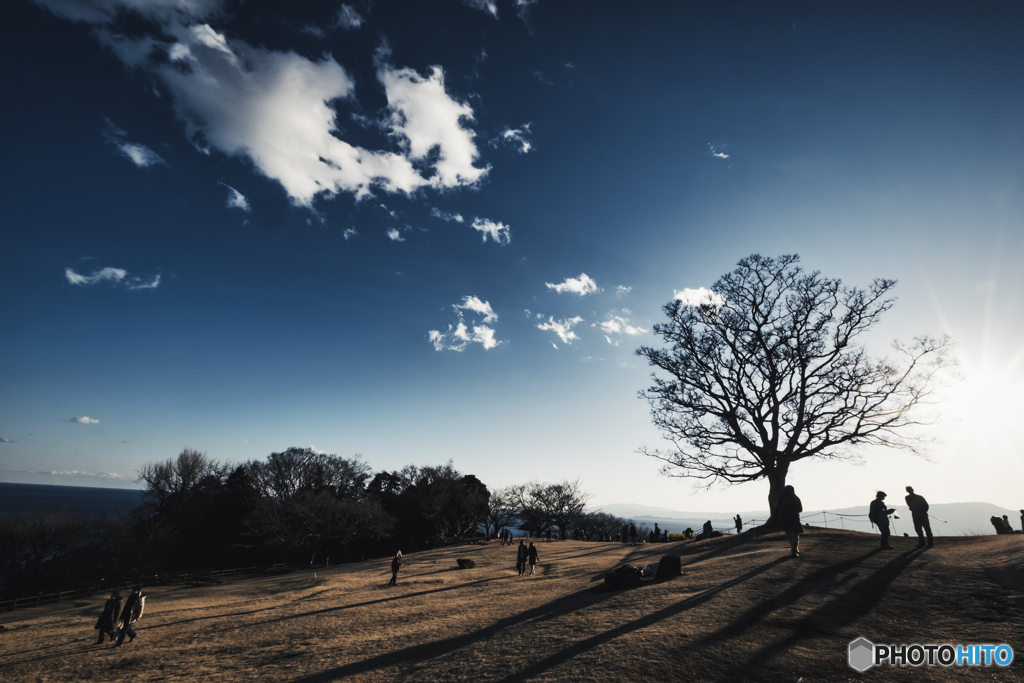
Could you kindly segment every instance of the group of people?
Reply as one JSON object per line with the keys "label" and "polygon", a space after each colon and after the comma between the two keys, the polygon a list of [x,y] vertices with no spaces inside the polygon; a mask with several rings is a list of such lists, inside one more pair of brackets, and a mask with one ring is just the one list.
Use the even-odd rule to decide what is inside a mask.
{"label": "group of people", "polygon": [[126,635],[131,643],[137,636],[133,626],[142,616],[144,609],[146,597],[141,591],[141,586],[136,586],[122,604],[122,597],[119,591],[114,590],[106,602],[95,627],[99,632],[97,644],[103,644],[106,635],[112,643],[116,640],[115,646],[122,646]]}
{"label": "group of people", "polygon": [[[1003,515],[1002,517],[993,516],[989,519],[995,530],[996,534],[1009,534],[1018,533],[1012,526],[1007,515]],[[1019,533],[1024,533],[1024,509],[1021,509],[1021,519],[1022,531]]]}
{"label": "group of people", "polygon": [[[776,515],[789,540],[792,557],[799,557],[799,537],[804,531],[799,515],[803,510],[801,502],[793,486],[787,485],[777,504]],[[905,501],[911,512],[914,528],[918,538],[918,548],[933,547],[934,541],[928,512],[929,505],[924,497],[915,493],[912,486],[907,486]],[[878,491],[869,508],[869,519],[880,531],[880,548],[884,550],[893,549],[889,541],[891,534],[889,522],[889,515],[895,512],[895,508],[888,508],[884,502],[887,495],[884,491]],[[737,516],[737,525],[739,530],[739,516]],[[1024,510],[1021,518],[1024,520]]]}
{"label": "group of people", "polygon": [[516,566],[519,576],[523,576],[526,570],[526,566],[528,563],[531,577],[535,574],[535,568],[539,561],[539,555],[536,547],[532,541],[527,548],[525,541],[521,540],[517,550],[517,555]]}

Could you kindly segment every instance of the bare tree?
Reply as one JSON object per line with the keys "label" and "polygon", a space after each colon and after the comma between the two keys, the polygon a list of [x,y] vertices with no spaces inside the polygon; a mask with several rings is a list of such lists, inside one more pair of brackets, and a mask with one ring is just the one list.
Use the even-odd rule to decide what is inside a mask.
{"label": "bare tree", "polygon": [[137,481],[146,483],[147,494],[156,504],[158,509],[173,514],[187,507],[194,496],[201,491],[204,486],[222,483],[228,472],[227,466],[209,458],[205,454],[193,449],[186,448],[175,458],[170,458],[164,462],[148,463],[139,470]]}
{"label": "bare tree", "polygon": [[487,538],[491,538],[493,529],[495,535],[500,528],[508,526],[517,519],[517,511],[513,489],[509,487],[503,487],[490,492],[488,503],[488,510],[486,519],[484,523]]}
{"label": "bare tree", "polygon": [[580,482],[576,480],[552,484],[537,482],[532,482],[524,486],[511,487],[511,492],[520,517],[540,533],[557,526],[563,538],[569,527],[582,512],[590,494],[583,492],[580,487]]}
{"label": "bare tree", "polygon": [[671,348],[642,347],[635,352],[669,377],[652,374],[654,385],[639,394],[650,402],[653,422],[674,445],[666,451],[642,449],[642,453],[663,460],[666,475],[700,479],[709,486],[720,480],[731,484],[766,478],[769,482],[769,504],[772,510],[783,491],[791,464],[804,458],[851,458],[852,447],[870,445],[905,449],[918,454],[927,440],[911,428],[932,423],[934,416],[920,415],[921,406],[929,403],[941,369],[951,366],[949,338],[918,337],[910,344],[893,342],[899,360],[871,359],[856,338],[871,329],[895,301],[889,295],[896,281],[875,279],[867,290],[843,286],[840,281],[801,271],[796,254],[773,259],[752,254],[714,284],[711,293],[699,302],[675,300],[663,308],[670,321],[653,328]]}

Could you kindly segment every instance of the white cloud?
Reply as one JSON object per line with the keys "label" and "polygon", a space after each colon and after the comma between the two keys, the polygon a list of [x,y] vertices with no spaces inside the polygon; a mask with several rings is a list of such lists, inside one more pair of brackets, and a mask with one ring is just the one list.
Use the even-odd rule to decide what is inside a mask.
{"label": "white cloud", "polygon": [[484,316],[483,321],[485,323],[497,322],[498,316],[494,312],[489,302],[481,301],[477,296],[467,296],[463,298],[463,305],[456,304],[454,307],[457,311],[462,310],[472,311]]}
{"label": "white cloud", "polygon": [[310,445],[309,444],[308,449],[309,450],[315,454],[321,455],[325,455],[326,453],[327,452],[320,449],[314,445]]}
{"label": "white cloud", "polygon": [[568,278],[562,283],[557,284],[549,283],[545,283],[548,288],[560,293],[570,292],[582,296],[598,291],[596,281],[583,273],[577,278]]}
{"label": "white cloud", "polygon": [[85,471],[73,470],[58,471],[38,472],[55,476],[60,476],[76,478],[96,478],[112,480],[132,480],[134,478],[111,472],[101,472],[93,473]]}
{"label": "white cloud", "polygon": [[691,306],[698,306],[706,304],[717,306],[723,305],[725,301],[723,296],[703,287],[695,288],[685,288],[682,290],[674,290],[674,299],[680,300],[684,305]]}
{"label": "white cloud", "polygon": [[104,282],[110,282],[116,285],[121,285],[131,290],[157,289],[161,281],[161,275],[157,274],[152,279],[145,281],[135,276],[129,276],[126,270],[120,268],[107,267],[94,271],[92,275],[82,275],[69,268],[65,268],[65,275],[68,283],[77,286],[89,286]]}
{"label": "white cloud", "polygon": [[571,344],[573,340],[578,340],[579,338],[577,334],[570,329],[584,319],[576,315],[575,317],[555,321],[553,317],[549,317],[549,322],[537,325],[538,329],[546,331],[553,331],[560,338],[563,343]]}
{"label": "white cloud", "polygon": [[392,228],[387,231],[387,236],[393,241],[404,242],[405,240],[400,235],[399,230]]}
{"label": "white cloud", "polygon": [[239,192],[239,191],[223,182],[218,183],[229,190],[229,195],[226,201],[226,208],[238,208],[248,213],[251,209],[250,205],[246,197]]}
{"label": "white cloud", "polygon": [[59,16],[73,20],[96,24],[104,24],[112,21],[120,10],[130,10],[157,21],[166,22],[179,18],[195,20],[203,18],[219,12],[223,6],[221,0],[35,0],[36,3],[48,9]]}
{"label": "white cloud", "polygon": [[352,238],[358,236],[359,234],[357,230],[353,228],[348,228],[344,230],[343,235],[344,239],[347,241]]}
{"label": "white cloud", "polygon": [[[464,296],[461,304],[456,304],[452,306],[458,315],[458,322],[454,325],[449,325],[447,331],[430,330],[427,336],[437,351],[450,350],[462,352],[469,343],[480,343],[486,351],[493,348],[504,342],[495,339],[495,330],[486,324],[496,322],[498,318],[488,301],[481,301],[477,296]],[[483,316],[482,324],[472,323],[472,327],[468,326],[464,319],[464,311]]]}
{"label": "white cloud", "polygon": [[0,443],[18,443],[18,441],[7,438],[0,438]]}
{"label": "white cloud", "polygon": [[80,424],[90,425],[95,424],[99,424],[100,421],[86,416],[81,416],[72,418],[71,418],[70,422]]}
{"label": "white cloud", "polygon": [[103,134],[105,139],[116,147],[121,155],[133,162],[138,167],[145,168],[162,163],[166,163],[160,155],[144,145],[130,142],[124,139],[127,133],[115,125],[108,117]]}
{"label": "white cloud", "polygon": [[647,330],[638,326],[632,325],[628,319],[615,315],[611,315],[609,320],[592,324],[592,327],[598,327],[604,335],[607,342],[615,346],[619,345],[621,340],[617,339],[612,339],[612,335],[626,335],[635,336],[646,333]]}
{"label": "white cloud", "polygon": [[497,147],[500,145],[511,145],[518,153],[523,154],[527,153],[533,149],[532,144],[526,136],[530,133],[530,128],[533,123],[527,123],[518,128],[514,129],[507,127],[495,138],[488,142],[493,147]]}
{"label": "white cloud", "polygon": [[495,222],[482,218],[474,218],[472,225],[473,228],[483,233],[482,238],[486,243],[488,235],[496,242],[500,244],[510,244],[510,227],[500,222]]}
{"label": "white cloud", "polygon": [[360,28],[365,21],[361,15],[350,5],[346,4],[342,4],[339,8],[336,17],[335,25],[346,30],[352,30]]}
{"label": "white cloud", "polygon": [[616,288],[616,296],[619,298],[623,298],[631,292],[632,288],[627,286],[619,285]]}
{"label": "white cloud", "polygon": [[465,218],[460,214],[443,211],[434,206],[431,210],[431,216],[449,222],[453,221],[463,223]]}
{"label": "white cloud", "polygon": [[478,10],[490,13],[496,20],[498,17],[497,4],[492,0],[463,0],[463,4]]}
{"label": "white cloud", "polygon": [[731,156],[723,151],[727,147],[723,144],[717,144],[717,145],[708,143],[709,154],[713,157],[723,159],[727,159]]}
{"label": "white cloud", "polygon": [[406,156],[413,161],[424,162],[430,155],[435,173],[426,181],[434,188],[448,188],[474,184],[489,171],[489,167],[477,167],[473,165],[479,155],[473,140],[476,134],[462,125],[463,121],[474,121],[473,110],[469,105],[455,100],[445,91],[443,70],[437,66],[431,67],[431,74],[425,78],[412,69],[396,69],[385,63],[379,67],[377,76],[385,89],[391,114],[389,123],[392,132],[403,144]]}

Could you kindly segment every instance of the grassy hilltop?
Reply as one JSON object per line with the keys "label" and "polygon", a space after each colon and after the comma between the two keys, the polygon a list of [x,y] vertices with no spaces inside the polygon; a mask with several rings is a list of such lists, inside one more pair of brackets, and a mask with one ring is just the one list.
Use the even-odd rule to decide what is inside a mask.
{"label": "grassy hilltop", "polygon": [[[119,648],[93,645],[101,599],[0,615],[0,681],[166,680],[327,682],[332,681],[672,681],[1000,680],[1024,680],[1024,535],[945,538],[926,551],[915,550],[916,539],[893,538],[896,550],[877,552],[877,535],[814,529],[802,537],[802,557],[792,560],[781,534],[631,547],[608,543],[559,542],[539,544],[541,564],[535,577],[516,576],[513,549],[496,544],[468,545],[407,555],[397,588],[387,588],[389,560],[375,560],[321,571],[236,581],[215,587],[152,587],[137,641]],[[861,635],[879,643],[1009,643],[1018,655],[1010,668],[877,668],[860,675],[847,666],[847,644]],[[624,563],[647,564],[668,553],[682,556],[682,577],[619,592],[595,592],[605,573]],[[459,571],[456,558],[473,558],[477,568]]]}

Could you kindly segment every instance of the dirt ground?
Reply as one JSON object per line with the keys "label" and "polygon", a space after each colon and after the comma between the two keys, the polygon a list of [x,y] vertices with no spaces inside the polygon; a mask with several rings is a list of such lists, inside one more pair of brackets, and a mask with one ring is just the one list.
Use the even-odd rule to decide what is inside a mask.
{"label": "dirt ground", "polygon": [[[560,542],[538,544],[541,563],[536,576],[517,577],[513,549],[493,542],[406,555],[398,586],[389,589],[389,560],[376,560],[319,571],[241,580],[210,587],[147,587],[148,602],[134,642],[118,648],[94,645],[102,598],[0,615],[0,681],[292,681],[298,683],[405,681],[847,681],[1024,680],[1024,535],[939,538],[934,549],[916,550],[916,539],[893,538],[896,550],[877,551],[878,536],[855,532],[812,530],[801,538],[801,558],[792,559],[780,534],[754,539],[747,535],[698,542],[629,546],[610,543]],[[861,675],[847,665],[848,643],[861,635],[876,643],[1008,643],[1019,656],[1010,667],[876,667]],[[682,577],[623,591],[597,592],[605,574],[623,564],[650,564],[664,555],[681,555]],[[473,558],[477,567],[460,571],[456,558]]]}

